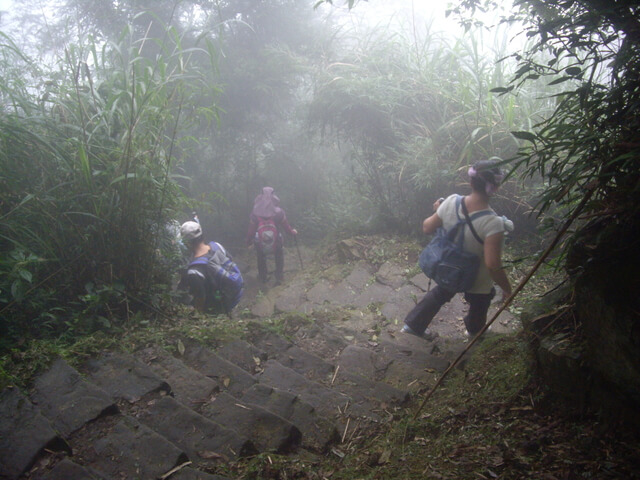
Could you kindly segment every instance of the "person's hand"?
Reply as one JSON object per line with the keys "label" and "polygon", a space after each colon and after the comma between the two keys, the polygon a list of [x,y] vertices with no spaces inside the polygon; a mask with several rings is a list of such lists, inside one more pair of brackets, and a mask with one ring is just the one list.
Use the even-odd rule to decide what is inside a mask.
{"label": "person's hand", "polygon": [[292,229],[292,233],[295,237],[298,233],[299,232],[295,229]]}
{"label": "person's hand", "polygon": [[440,197],[442,198],[440,198],[434,202],[433,207],[433,211],[435,212],[444,200],[444,198]]}

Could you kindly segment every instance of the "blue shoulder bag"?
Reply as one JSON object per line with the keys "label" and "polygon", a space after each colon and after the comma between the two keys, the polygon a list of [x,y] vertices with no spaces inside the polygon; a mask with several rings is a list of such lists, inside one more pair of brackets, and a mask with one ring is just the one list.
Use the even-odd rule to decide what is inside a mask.
{"label": "blue shoulder bag", "polygon": [[[469,290],[474,284],[478,271],[480,258],[476,255],[463,250],[464,232],[464,226],[468,224],[476,240],[483,244],[471,222],[475,219],[492,213],[486,210],[477,212],[469,216],[461,196],[456,198],[456,211],[459,221],[448,232],[443,228],[439,228],[434,237],[421,253],[419,257],[419,266],[426,275],[444,289],[453,292],[464,292]],[[458,212],[461,206],[465,217],[461,220]]]}

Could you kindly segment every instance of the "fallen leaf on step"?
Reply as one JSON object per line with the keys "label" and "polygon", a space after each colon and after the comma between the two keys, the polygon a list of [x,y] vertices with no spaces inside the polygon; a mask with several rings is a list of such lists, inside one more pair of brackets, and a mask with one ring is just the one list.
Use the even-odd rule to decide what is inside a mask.
{"label": "fallen leaf on step", "polygon": [[178,351],[182,357],[183,354],[184,356],[185,351],[185,347],[182,341],[178,339],[177,344]]}

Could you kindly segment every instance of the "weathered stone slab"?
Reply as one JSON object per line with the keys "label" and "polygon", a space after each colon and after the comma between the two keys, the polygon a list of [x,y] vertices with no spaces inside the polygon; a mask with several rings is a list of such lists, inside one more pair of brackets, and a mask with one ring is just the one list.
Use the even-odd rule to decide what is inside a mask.
{"label": "weathered stone slab", "polygon": [[258,383],[251,387],[245,394],[242,399],[247,402],[259,405],[294,424],[302,432],[302,446],[313,451],[324,452],[330,444],[336,442],[339,437],[338,432],[334,424],[328,421],[318,414],[313,406],[299,398],[298,395]]}
{"label": "weathered stone slab", "polygon": [[150,347],[136,353],[136,357],[148,366],[158,376],[165,379],[169,384],[172,392],[177,400],[185,405],[190,406],[198,405],[210,400],[220,389],[218,383],[212,379],[189,367],[183,362],[161,348]]}
{"label": "weathered stone slab", "polygon": [[192,468],[187,467],[175,473],[176,474],[171,475],[170,480],[232,480],[227,477],[216,475],[209,474]]}
{"label": "weathered stone slab", "polygon": [[353,373],[344,370],[340,368],[333,382],[333,388],[340,391],[351,398],[353,403],[371,412],[380,412],[381,405],[391,404],[400,405],[406,402],[409,397],[408,391],[401,390],[385,383],[375,381]]}
{"label": "weathered stone slab", "polygon": [[258,372],[261,368],[262,363],[267,360],[267,353],[253,345],[243,340],[234,340],[217,349],[216,353],[222,357],[246,371],[253,374]]}
{"label": "weathered stone slab", "polygon": [[392,363],[392,359],[384,358],[368,348],[354,345],[347,345],[340,354],[338,359],[337,364],[342,370],[360,375],[370,379],[381,381],[383,379],[387,368]]}
{"label": "weathered stone slab", "polygon": [[276,299],[278,298],[277,291],[271,290],[256,301],[251,308],[251,311],[254,316],[261,317],[269,317],[273,315],[275,311],[275,307]]}
{"label": "weathered stone slab", "polygon": [[395,292],[391,287],[379,283],[375,283],[370,285],[359,295],[354,299],[353,304],[361,308],[365,308],[372,303],[378,303],[382,304],[387,303],[390,299],[394,298]]}
{"label": "weathered stone slab", "polygon": [[399,265],[388,261],[383,264],[375,275],[378,282],[382,284],[390,287],[395,290],[399,288],[406,283],[405,268],[400,266]]}
{"label": "weathered stone slab", "polygon": [[[221,460],[211,453],[222,455],[227,459],[231,459],[256,452],[254,445],[247,436],[241,434],[235,429],[231,429],[214,421],[210,417],[201,415],[181,404],[171,397],[164,397],[152,403],[146,411],[141,413],[139,417],[140,421],[185,451],[192,461],[198,463],[209,463]],[[215,458],[206,458],[210,456]]]}
{"label": "weathered stone slab", "polygon": [[293,343],[279,335],[273,332],[264,330],[255,330],[249,333],[250,340],[255,346],[269,355],[275,351],[279,351],[286,350],[291,347]]}
{"label": "weathered stone slab", "polygon": [[146,479],[156,478],[188,460],[184,452],[164,438],[131,417],[123,417],[110,433],[94,442],[93,449],[87,449],[87,464],[113,478]]}
{"label": "weathered stone slab", "polygon": [[367,264],[359,263],[354,267],[352,271],[345,279],[342,287],[351,287],[351,290],[360,293],[371,283],[373,283],[373,273],[370,266]]}
{"label": "weathered stone slab", "polygon": [[270,356],[284,366],[304,375],[309,379],[321,382],[329,380],[335,369],[334,365],[330,364],[319,357],[296,346],[292,346],[286,350],[272,353]]}
{"label": "weathered stone slab", "polygon": [[71,367],[62,359],[57,359],[48,371],[36,379],[33,393],[31,397],[33,402],[37,404],[41,411],[51,422],[53,427],[65,437],[80,428],[87,423],[105,414],[114,414],[118,412],[118,408],[104,391],[96,386],[84,380],[76,370]]}
{"label": "weathered stone slab", "polygon": [[47,473],[36,477],[37,480],[106,480],[106,477],[99,473],[85,468],[75,463],[67,458],[65,458],[58,463]]}
{"label": "weathered stone slab", "polygon": [[288,368],[283,366],[278,362],[274,360],[269,360],[265,365],[265,369],[258,377],[261,383],[285,391],[298,395],[303,400],[310,404],[323,415],[332,415],[337,412],[336,406],[345,404],[351,400],[348,397],[336,391],[330,389],[319,383],[311,381],[302,375]]}
{"label": "weathered stone slab", "polygon": [[111,352],[104,354],[98,358],[88,361],[86,365],[91,381],[95,383],[115,399],[124,399],[131,403],[135,402],[145,395],[159,391],[170,392],[170,387],[165,381],[153,373],[151,369],[128,354]]}
{"label": "weathered stone slab", "polygon": [[420,289],[412,285],[403,285],[388,302],[383,305],[381,312],[389,321],[401,327],[404,319],[408,313],[416,304],[416,300],[421,299],[424,294]]}
{"label": "weathered stone slab", "polygon": [[16,479],[32,465],[44,448],[56,451],[66,451],[71,454],[69,446],[55,433],[49,422],[34,405],[15,388],[10,388],[0,392],[0,478]]}
{"label": "weathered stone slab", "polygon": [[338,363],[342,368],[365,377],[385,382],[403,391],[415,391],[432,381],[435,370],[428,366],[436,362],[440,366],[447,366],[448,362],[440,358],[435,359],[423,352],[417,352],[413,357],[403,358],[404,354],[395,349],[390,352],[385,351],[384,346],[380,345],[375,348],[370,348],[358,346],[349,346],[341,353]]}
{"label": "weathered stone slab", "polygon": [[275,312],[283,312],[300,311],[302,305],[307,303],[306,292],[306,288],[305,283],[301,282],[287,286],[284,291],[280,292],[275,302]]}
{"label": "weathered stone slab", "polygon": [[339,354],[349,343],[343,336],[345,335],[329,324],[322,324],[315,323],[299,330],[296,334],[296,344],[302,348],[315,353],[331,363],[335,363],[334,360]]}
{"label": "weathered stone slab", "polygon": [[200,346],[194,342],[187,344],[185,352],[184,359],[191,367],[215,381],[223,391],[227,391],[233,396],[238,398],[257,381],[255,377],[241,368],[204,347]]}
{"label": "weathered stone slab", "polygon": [[334,284],[325,279],[320,279],[312,288],[307,291],[306,296],[310,303],[321,305],[325,303],[331,303],[331,299],[333,295]]}
{"label": "weathered stone slab", "polygon": [[418,273],[410,279],[410,283],[421,289],[423,292],[427,292],[431,286],[432,289],[435,285],[435,282],[431,281],[431,285],[429,286],[430,279],[423,273]]}
{"label": "weathered stone slab", "polygon": [[282,453],[294,450],[301,442],[301,431],[287,420],[255,404],[244,402],[222,392],[215,400],[203,406],[202,411],[203,415],[227,427],[232,428],[242,436],[248,437],[260,452],[273,451]]}
{"label": "weathered stone slab", "polygon": [[296,394],[303,400],[310,404],[319,412],[328,418],[331,418],[338,413],[338,407],[342,408],[352,401],[347,396],[337,391],[332,390],[316,382],[310,381],[300,374],[284,366],[273,360],[268,360],[265,365],[264,371],[258,376],[261,383],[286,391]]}

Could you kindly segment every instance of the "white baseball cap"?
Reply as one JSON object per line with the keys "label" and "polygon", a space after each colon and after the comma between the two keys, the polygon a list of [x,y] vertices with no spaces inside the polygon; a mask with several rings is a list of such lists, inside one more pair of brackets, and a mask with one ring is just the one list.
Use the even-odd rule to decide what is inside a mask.
{"label": "white baseball cap", "polygon": [[202,236],[202,229],[199,223],[192,221],[186,221],[180,228],[180,233],[183,239],[188,240],[193,240]]}

